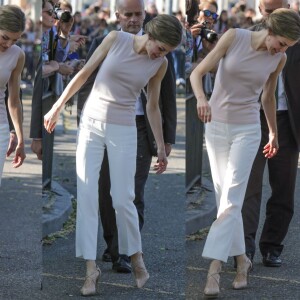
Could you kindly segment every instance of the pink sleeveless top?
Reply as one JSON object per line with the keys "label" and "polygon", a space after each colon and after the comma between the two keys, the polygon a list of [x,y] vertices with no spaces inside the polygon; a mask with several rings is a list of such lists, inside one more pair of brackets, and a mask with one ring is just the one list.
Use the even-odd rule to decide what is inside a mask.
{"label": "pink sleeveless top", "polygon": [[116,39],[109,51],[106,57],[103,61],[96,78],[91,92],[87,100],[82,114],[103,122],[120,125],[135,126],[135,103],[140,93],[142,88],[146,86],[150,78],[154,76],[163,62],[165,58],[160,58],[152,60],[146,55],[141,55],[136,53],[133,48],[134,35],[124,32],[118,31]]}
{"label": "pink sleeveless top", "polygon": [[11,75],[11,73],[15,68],[17,64],[20,53],[22,51],[19,46],[13,45],[11,47],[4,52],[0,52],[0,124],[6,124],[8,123],[5,102],[5,96],[6,86],[8,82]]}
{"label": "pink sleeveless top", "polygon": [[251,45],[251,31],[243,29],[235,29],[236,33],[234,41],[227,51],[225,57],[221,59],[217,72],[214,89],[210,101],[212,112],[212,119],[217,122],[237,124],[252,124],[260,122],[259,115],[260,104],[258,100],[264,85],[268,79],[270,74],[275,71],[284,53],[279,53],[272,55],[267,51],[255,51]]}

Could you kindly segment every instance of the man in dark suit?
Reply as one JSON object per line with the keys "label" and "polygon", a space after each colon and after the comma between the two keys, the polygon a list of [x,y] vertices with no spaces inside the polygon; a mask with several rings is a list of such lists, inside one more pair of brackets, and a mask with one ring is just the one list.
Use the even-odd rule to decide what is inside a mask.
{"label": "man in dark suit", "polygon": [[[299,79],[300,73],[300,44],[298,43],[287,50],[287,61],[282,73],[279,77],[277,104],[277,121],[279,148],[277,155],[271,159],[266,159],[263,154],[263,148],[266,144],[268,140],[268,127],[263,113],[261,110],[261,122],[262,138],[260,146],[251,171],[242,211],[244,227],[246,250],[247,256],[252,260],[255,253],[255,239],[259,221],[262,192],[263,175],[266,163],[268,163],[269,181],[272,192],[270,197],[267,202],[266,211],[266,217],[259,243],[260,251],[263,257],[263,264],[268,267],[281,267],[281,261],[280,257],[283,247],[282,243],[288,231],[288,228],[293,215],[294,207],[294,196],[296,179],[300,147],[300,103],[299,99],[300,91]],[[274,10],[281,7],[289,7],[287,0],[273,0],[271,1],[261,0],[259,8],[264,18]]]}
{"label": "man in dark suit", "polygon": [[[137,100],[136,110],[137,142],[137,162],[135,178],[135,198],[134,202],[138,212],[140,231],[144,223],[144,190],[151,164],[152,156],[156,156],[156,152],[155,141],[145,112],[146,100],[145,96],[142,92],[141,98]],[[115,216],[115,212],[112,206],[112,202],[110,194],[110,185],[109,170],[107,154],[105,153],[100,174],[99,183],[99,203],[101,220],[104,232],[103,236],[107,244],[107,248],[101,258],[105,261],[112,261],[114,271],[121,272],[127,273],[131,272],[130,260],[127,256],[118,253],[118,237]],[[172,146],[175,142],[176,130],[176,93],[175,74],[172,56],[170,52],[167,56],[168,60],[168,68],[165,76],[161,84],[160,101],[160,106],[163,122],[163,130],[166,152],[167,156],[171,153]],[[145,16],[144,4],[143,0],[120,0],[117,7],[116,16],[123,31],[138,35],[142,35],[142,27]],[[96,70],[91,76],[80,91],[78,97],[78,116],[80,116],[81,111],[86,100],[91,90],[98,70]],[[93,42],[87,56],[87,61],[101,43],[104,37],[98,37]]]}
{"label": "man in dark suit", "polygon": [[42,67],[42,60],[40,56],[37,66],[34,82],[32,101],[31,121],[30,128],[30,138],[32,138],[31,149],[36,154],[38,159],[42,161],[42,147],[43,125],[43,117],[42,98],[43,90]]}

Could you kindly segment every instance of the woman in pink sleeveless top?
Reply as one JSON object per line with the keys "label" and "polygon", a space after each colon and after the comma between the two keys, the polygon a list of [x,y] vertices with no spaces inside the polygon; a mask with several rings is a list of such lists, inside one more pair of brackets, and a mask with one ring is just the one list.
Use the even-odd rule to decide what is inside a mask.
{"label": "woman in pink sleeveless top", "polygon": [[85,296],[96,294],[96,283],[100,275],[100,270],[95,264],[97,244],[98,214],[98,180],[105,147],[108,154],[111,182],[111,193],[117,221],[119,244],[119,251],[131,257],[132,267],[137,287],[141,288],[145,284],[149,277],[143,261],[142,250],[137,211],[133,203],[134,197],[134,179],[136,159],[137,143],[135,120],[135,103],[142,89],[146,84],[148,97],[147,110],[149,121],[155,137],[158,151],[158,174],[166,171],[167,161],[164,145],[161,120],[158,102],[159,98],[160,83],[164,76],[167,66],[167,60],[164,56],[181,42],[182,26],[175,16],[159,15],[146,25],[146,34],[142,36],[137,36],[124,32],[111,32],[106,37],[83,68],[71,81],[53,107],[44,117],[44,126],[49,133],[53,131],[64,103],[77,92],[94,70],[101,64],[94,85],[83,110],[78,133],[76,158],[77,178],[77,213],[76,236],[76,256],[86,259],[86,280],[81,290],[81,294]]}
{"label": "woman in pink sleeveless top", "polygon": [[[212,260],[208,273],[206,286],[203,293],[208,297],[217,297],[219,293],[219,281],[222,262],[227,262],[228,256],[235,256],[237,260],[237,273],[233,283],[233,289],[244,289],[247,285],[248,273],[252,267],[252,263],[245,254],[245,247],[243,225],[241,211],[251,168],[261,140],[259,110],[262,104],[269,128],[269,141],[264,148],[264,154],[268,159],[277,154],[278,144],[276,122],[275,91],[278,75],[281,71],[286,61],[285,51],[290,46],[294,45],[300,37],[300,16],[290,9],[277,9],[269,16],[262,31],[254,32],[242,29],[231,29],[224,34],[216,46],[198,66],[191,75],[191,83],[197,102],[197,110],[200,120],[205,123],[205,135],[215,192],[218,211],[217,216],[210,229],[203,251],[202,256]],[[214,67],[219,63],[213,94],[208,102],[203,91],[202,82],[202,77]],[[261,104],[257,101],[262,90]]]}
{"label": "woman in pink sleeveless top", "polygon": [[25,54],[18,46],[14,45],[21,36],[25,28],[25,15],[19,7],[11,5],[0,6],[0,81],[0,185],[6,155],[9,155],[8,151],[9,139],[9,127],[5,102],[5,92],[8,87],[8,109],[12,119],[18,141],[15,151],[15,156],[12,163],[15,168],[21,166],[25,158],[23,133],[22,124],[22,113],[19,93],[20,89],[20,76],[24,66],[25,58]]}

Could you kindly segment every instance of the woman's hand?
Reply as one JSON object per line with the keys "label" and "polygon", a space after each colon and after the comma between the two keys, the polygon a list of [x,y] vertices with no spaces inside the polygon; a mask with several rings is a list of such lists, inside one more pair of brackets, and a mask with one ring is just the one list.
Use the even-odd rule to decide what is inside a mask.
{"label": "woman's hand", "polygon": [[55,127],[59,117],[60,111],[60,109],[53,106],[49,112],[44,116],[44,126],[46,130],[48,133],[52,133]]}
{"label": "woman's hand", "polygon": [[12,162],[13,167],[16,168],[20,167],[23,163],[23,162],[26,157],[24,148],[24,144],[18,144],[16,148],[15,155]]}
{"label": "woman's hand", "polygon": [[165,150],[164,149],[162,150],[157,152],[158,156],[157,162],[154,166],[153,168],[156,172],[156,174],[161,174],[166,170],[168,162]]}
{"label": "woman's hand", "polygon": [[207,100],[205,99],[201,100],[198,100],[197,103],[197,113],[199,118],[202,122],[206,123],[211,121],[211,109],[209,104]]}
{"label": "woman's hand", "polygon": [[275,135],[271,135],[270,133],[269,138],[269,142],[264,146],[263,153],[265,156],[265,157],[269,159],[273,157],[277,154],[279,148],[278,141],[277,137]]}

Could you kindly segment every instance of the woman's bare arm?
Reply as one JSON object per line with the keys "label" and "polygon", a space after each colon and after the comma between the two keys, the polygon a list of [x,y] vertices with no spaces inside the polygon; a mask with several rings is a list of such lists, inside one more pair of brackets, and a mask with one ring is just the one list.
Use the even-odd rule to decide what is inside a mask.
{"label": "woman's bare arm", "polygon": [[8,82],[8,107],[13,123],[15,130],[17,136],[18,142],[15,153],[15,156],[12,163],[15,168],[21,166],[26,156],[24,150],[24,140],[22,124],[22,110],[20,98],[20,87],[21,73],[23,69],[25,61],[25,55],[23,51],[21,51],[18,60],[17,64],[15,68],[12,72],[10,78]]}
{"label": "woman's bare arm", "polygon": [[202,80],[203,76],[214,69],[221,59],[223,57],[226,55],[228,49],[234,40],[235,36],[235,29],[230,29],[223,35],[214,48],[201,62],[192,72],[190,78],[191,83],[194,94],[197,100],[197,107],[198,117],[204,122],[209,122],[211,119],[211,115],[206,113],[211,111],[203,89]]}
{"label": "woman's bare arm", "polygon": [[265,146],[263,152],[267,158],[273,157],[277,152],[279,146],[278,145],[277,127],[276,120],[276,104],[275,93],[278,77],[284,66],[286,61],[286,55],[284,54],[277,67],[275,71],[271,74],[268,79],[264,86],[262,95],[261,100],[263,108],[267,121],[269,129],[269,142]]}
{"label": "woman's bare arm", "polygon": [[161,82],[167,70],[168,62],[166,58],[156,74],[149,81],[147,88],[147,94],[148,96],[146,108],[147,112],[147,116],[156,141],[158,158],[158,163],[157,167],[158,167],[157,173],[161,173],[165,171],[167,164],[167,159],[165,151],[165,146],[163,136],[162,125],[161,114],[159,106],[159,98],[160,94]]}
{"label": "woman's bare arm", "polygon": [[47,131],[51,133],[54,129],[59,116],[60,111],[63,107],[66,102],[79,90],[93,72],[102,62],[105,58],[109,50],[116,39],[117,35],[117,31],[111,31],[105,38],[95,51],[91,57],[85,65],[74,77],[67,86],[62,94],[59,98],[54,104],[52,108],[44,117],[44,125]]}

